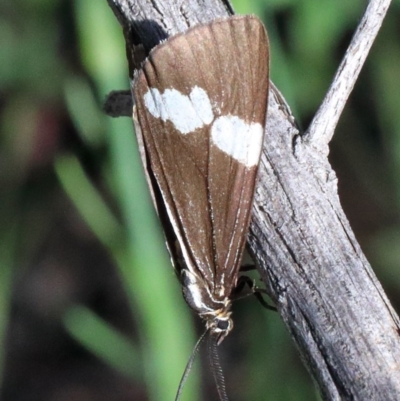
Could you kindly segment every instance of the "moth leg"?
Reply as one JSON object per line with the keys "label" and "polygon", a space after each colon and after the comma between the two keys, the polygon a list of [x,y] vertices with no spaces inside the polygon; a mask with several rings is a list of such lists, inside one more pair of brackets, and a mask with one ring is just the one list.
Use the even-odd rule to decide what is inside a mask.
{"label": "moth leg", "polygon": [[[254,280],[247,276],[240,276],[238,280],[237,285],[232,294],[235,299],[240,299],[246,297],[250,295],[254,295],[261,305],[265,308],[269,310],[278,311],[275,307],[268,304],[263,297],[262,294],[268,295],[267,290],[257,287]],[[242,292],[247,284],[251,292],[246,294],[238,295]]]}
{"label": "moth leg", "polygon": [[241,265],[239,270],[241,271],[239,272],[244,272],[256,270],[256,265],[254,264],[243,264],[245,265]]}
{"label": "moth leg", "polygon": [[[245,272],[257,270],[257,265],[253,263],[248,263],[246,264],[242,264],[240,267],[239,271],[241,272]],[[265,290],[261,290],[260,288],[260,292],[267,294]],[[260,280],[263,281],[263,280],[260,276]],[[245,275],[244,277],[246,277]]]}

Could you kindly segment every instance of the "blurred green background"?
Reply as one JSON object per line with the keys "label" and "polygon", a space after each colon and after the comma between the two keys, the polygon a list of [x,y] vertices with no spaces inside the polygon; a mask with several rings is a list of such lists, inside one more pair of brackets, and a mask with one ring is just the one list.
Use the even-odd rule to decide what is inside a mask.
{"label": "blurred green background", "polygon": [[[101,107],[106,94],[112,89],[128,89],[127,68],[122,31],[105,0],[2,0],[0,7],[0,345],[1,400],[6,401],[172,400],[185,365],[202,326],[183,301],[144,182],[130,118],[112,119],[102,114]],[[330,159],[338,175],[342,204],[362,247],[395,307],[399,307],[400,205],[400,24],[400,0],[395,0],[390,10],[341,120],[331,147]],[[323,97],[367,2],[360,0],[234,0],[237,13],[257,13],[266,23],[271,43],[272,79],[285,96],[301,126],[306,128]],[[266,312],[251,298],[234,305],[235,329],[220,348],[230,399],[259,401],[318,400],[318,395],[293,346],[278,315]],[[199,359],[204,370],[197,366],[184,391],[182,401],[216,399],[204,352]]]}

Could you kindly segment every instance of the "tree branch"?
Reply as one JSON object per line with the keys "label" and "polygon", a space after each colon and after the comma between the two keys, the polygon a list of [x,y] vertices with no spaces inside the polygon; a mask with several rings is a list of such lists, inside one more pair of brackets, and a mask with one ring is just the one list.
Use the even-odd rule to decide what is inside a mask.
{"label": "tree branch", "polygon": [[378,33],[390,4],[392,0],[371,0],[347,50],[345,55],[337,71],[333,81],[320,107],[303,137],[303,139],[321,151],[328,152],[328,144],[332,138],[342,112],[353,88],[374,41]]}
{"label": "tree branch", "polygon": [[[324,398],[328,400],[400,400],[400,322],[361,250],[340,205],[337,190],[337,179],[328,162],[326,148],[331,136],[336,123],[386,11],[388,2],[372,1],[337,75],[337,82],[331,88],[323,107],[305,136],[300,135],[288,106],[276,88],[271,85],[264,151],[260,165],[259,175],[248,242],[250,250],[258,262],[260,273],[289,331]],[[188,26],[209,21],[215,18],[229,15],[231,11],[226,0],[148,1],[132,0],[108,0],[124,29],[131,72],[155,44],[174,33],[184,31]],[[380,16],[378,20],[371,20],[371,11]],[[348,61],[354,57],[359,61],[355,63]]]}

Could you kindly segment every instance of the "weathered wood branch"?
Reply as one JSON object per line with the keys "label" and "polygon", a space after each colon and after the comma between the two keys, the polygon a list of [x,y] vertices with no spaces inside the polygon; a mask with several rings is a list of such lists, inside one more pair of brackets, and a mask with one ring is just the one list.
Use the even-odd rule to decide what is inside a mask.
{"label": "weathered wood branch", "polygon": [[322,151],[328,152],[328,145],[333,136],[341,114],[343,110],[373,43],[378,33],[390,4],[392,0],[371,0],[361,20],[330,87],[319,109],[315,115],[307,131],[303,136],[303,140]]}
{"label": "weathered wood branch", "polygon": [[[323,397],[328,400],[400,400],[400,322],[358,244],[340,205],[337,190],[337,178],[327,160],[327,153],[321,143],[328,144],[338,118],[358,73],[349,71],[353,81],[347,81],[342,95],[332,101],[336,94],[329,95],[324,110],[330,117],[329,131],[312,128],[306,138],[300,134],[288,107],[277,89],[271,86],[266,135],[248,242],[250,250],[258,262],[260,272],[274,301]],[[186,30],[190,26],[231,14],[227,0],[188,0],[183,2],[174,0],[107,0],[124,28],[131,71],[137,67],[152,47],[172,34]],[[369,37],[363,54],[364,60],[376,31],[363,30],[364,18],[358,32]],[[374,11],[383,17],[387,7],[378,1],[370,2],[382,6]],[[339,100],[343,105],[336,109]]]}

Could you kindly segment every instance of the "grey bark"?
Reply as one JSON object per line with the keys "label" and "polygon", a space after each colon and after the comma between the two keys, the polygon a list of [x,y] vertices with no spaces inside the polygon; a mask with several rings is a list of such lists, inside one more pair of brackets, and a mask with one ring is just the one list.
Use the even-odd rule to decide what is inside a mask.
{"label": "grey bark", "polygon": [[[299,132],[288,107],[277,89],[271,85],[266,134],[248,241],[249,247],[259,266],[260,273],[305,363],[326,400],[400,400],[400,322],[355,238],[339,202],[336,176],[328,162],[326,148],[332,135],[310,127],[306,138]],[[138,66],[151,48],[172,34],[184,31],[191,26],[228,15],[232,12],[227,0],[135,0],[107,0],[124,29],[131,71]],[[382,13],[386,12],[388,1],[372,1]],[[336,121],[329,126],[334,129]],[[347,85],[349,92],[353,85]]]}

